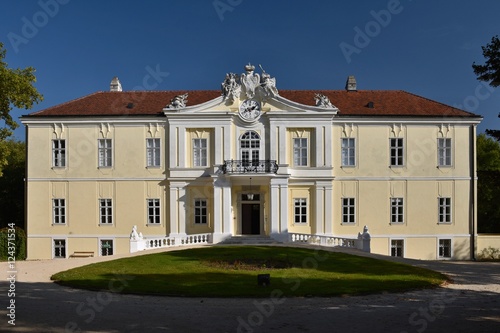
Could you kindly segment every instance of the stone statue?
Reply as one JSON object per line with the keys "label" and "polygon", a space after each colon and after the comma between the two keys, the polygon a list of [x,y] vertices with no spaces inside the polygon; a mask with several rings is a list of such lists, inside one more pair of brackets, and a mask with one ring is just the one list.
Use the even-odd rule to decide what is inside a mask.
{"label": "stone statue", "polygon": [[144,239],[142,233],[138,233],[137,231],[137,227],[135,224],[132,229],[131,236],[130,234],[130,239],[135,241]]}
{"label": "stone statue", "polygon": [[331,102],[330,101],[328,97],[322,94],[316,93],[314,99],[315,97],[316,106],[326,108],[335,108]]}
{"label": "stone statue", "polygon": [[275,78],[271,78],[269,74],[265,72],[261,65],[258,66],[262,69],[261,86],[264,92],[264,94],[266,98],[271,97],[278,95],[278,91],[276,87],[276,80]]}
{"label": "stone statue", "polygon": [[241,85],[237,82],[238,80],[238,75],[234,73],[227,73],[224,82],[221,84],[222,88],[222,95],[226,98],[230,99],[232,101],[235,97],[240,95],[241,89]]}
{"label": "stone statue", "polygon": [[173,99],[172,98],[169,105],[167,105],[167,108],[172,109],[177,109],[184,108],[186,107],[187,101],[188,93],[186,93],[184,94],[175,96]]}
{"label": "stone statue", "polygon": [[260,76],[258,73],[254,73],[255,66],[254,66],[249,63],[249,64],[245,66],[245,69],[246,73],[241,74],[241,79],[240,79],[242,86],[243,87],[247,98],[253,98],[255,95],[255,90],[258,85],[259,87],[260,81]]}

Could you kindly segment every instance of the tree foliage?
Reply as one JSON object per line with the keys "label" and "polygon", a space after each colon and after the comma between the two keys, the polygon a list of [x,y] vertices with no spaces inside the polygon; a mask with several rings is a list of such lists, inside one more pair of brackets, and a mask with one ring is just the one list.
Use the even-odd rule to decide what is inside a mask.
{"label": "tree foliage", "polygon": [[[474,62],[472,66],[475,74],[477,75],[478,80],[488,82],[490,86],[495,87],[500,86],[500,40],[497,34],[497,36],[492,37],[492,41],[485,46],[482,46],[483,55],[486,60],[485,64],[481,65],[478,65]],[[500,130],[491,129],[487,129],[486,132],[489,136],[490,135],[500,142]],[[500,112],[499,115],[500,118]]]}
{"label": "tree foliage", "polygon": [[14,107],[28,110],[32,108],[34,104],[43,100],[43,96],[37,91],[33,84],[36,82],[35,69],[31,67],[20,69],[14,69],[8,68],[8,64],[4,60],[6,55],[6,51],[2,43],[0,43],[0,122],[3,123],[3,127],[0,127],[0,176],[5,165],[6,166],[8,150],[5,146],[5,139],[12,135],[12,131],[19,126],[10,113]]}
{"label": "tree foliage", "polygon": [[499,203],[500,193],[500,143],[488,137],[484,134],[480,134],[477,138],[477,158],[478,180],[478,198],[477,202],[478,210],[478,233],[500,233],[500,207]]}
{"label": "tree foliage", "polygon": [[0,227],[5,227],[10,223],[14,223],[19,227],[24,228],[24,186],[26,154],[26,146],[24,142],[12,140],[5,140],[4,145],[8,150],[7,163],[3,171],[3,175],[0,178]]}

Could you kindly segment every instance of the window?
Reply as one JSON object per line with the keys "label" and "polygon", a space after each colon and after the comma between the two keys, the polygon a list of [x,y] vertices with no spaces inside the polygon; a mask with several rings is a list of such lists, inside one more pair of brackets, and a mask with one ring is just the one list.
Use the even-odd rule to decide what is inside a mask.
{"label": "window", "polygon": [[[260,152],[260,136],[256,132],[252,131],[248,131],[241,136],[240,141],[240,147],[241,159],[243,163],[243,166],[248,166],[252,164],[257,165],[259,164]],[[252,161],[252,163],[249,162]]]}
{"label": "window", "polygon": [[404,240],[391,240],[391,256],[396,257],[404,257]]}
{"label": "window", "polygon": [[160,165],[161,150],[160,147],[160,139],[147,138],[146,142],[147,148],[147,167],[159,167]]}
{"label": "window", "polygon": [[404,222],[403,207],[403,198],[391,198],[391,223],[402,223]]}
{"label": "window", "polygon": [[100,240],[101,257],[102,256],[106,256],[113,255],[113,240]]}
{"label": "window", "polygon": [[195,167],[207,166],[207,139],[201,139],[197,138],[199,139],[193,139],[193,163]]}
{"label": "window", "polygon": [[439,202],[439,223],[451,223],[451,198],[446,198],[442,197],[444,198],[438,198]]}
{"label": "window", "polygon": [[355,166],[355,139],[353,138],[343,138],[342,141],[341,152],[342,166]]}
{"label": "window", "polygon": [[295,198],[294,201],[294,222],[297,223],[307,223],[307,199],[305,198]]}
{"label": "window", "polygon": [[403,139],[401,138],[391,138],[390,141],[390,165],[393,166],[403,166]]}
{"label": "window", "polygon": [[194,203],[195,211],[195,215],[194,213],[195,220],[195,224],[206,224],[207,222],[207,201],[203,199],[195,199],[195,205]]}
{"label": "window", "polygon": [[148,223],[151,224],[160,224],[160,200],[158,199],[149,199],[147,200],[148,210]]}
{"label": "window", "polygon": [[53,154],[52,163],[53,167],[65,167],[66,163],[66,153],[65,140],[53,140],[52,143],[52,150]]}
{"label": "window", "polygon": [[65,224],[66,222],[65,215],[65,199],[53,199],[53,224]]}
{"label": "window", "polygon": [[452,249],[451,248],[451,239],[440,239],[439,242],[439,258],[451,258]]}
{"label": "window", "polygon": [[98,144],[98,157],[99,167],[111,167],[112,165],[112,140],[110,139],[99,139]]}
{"label": "window", "polygon": [[55,239],[53,240],[54,250],[54,258],[66,258],[66,240],[62,239]]}
{"label": "window", "polygon": [[355,223],[355,198],[342,198],[342,222],[345,223]]}
{"label": "window", "polygon": [[438,138],[438,162],[439,166],[451,166],[451,139],[449,138]]}
{"label": "window", "polygon": [[100,224],[111,224],[113,223],[112,214],[112,200],[110,199],[101,199],[99,200],[100,204]]}
{"label": "window", "polygon": [[297,166],[307,166],[308,158],[308,153],[307,148],[308,144],[307,142],[307,138],[294,138],[293,141],[294,145],[293,149],[294,159],[294,165]]}

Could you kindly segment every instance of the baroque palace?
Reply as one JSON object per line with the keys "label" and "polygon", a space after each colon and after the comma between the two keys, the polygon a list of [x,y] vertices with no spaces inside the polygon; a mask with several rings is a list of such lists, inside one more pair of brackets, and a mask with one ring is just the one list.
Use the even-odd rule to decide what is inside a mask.
{"label": "baroque palace", "polygon": [[24,116],[20,119],[26,127],[27,147],[26,208],[29,259],[67,258],[81,254],[104,255],[135,252],[158,241],[162,244],[180,244],[188,240],[217,243],[244,235],[257,235],[278,241],[330,239],[355,240],[367,225],[372,253],[423,259],[471,259],[476,248],[476,175],[475,148],[476,128],[482,117],[403,91],[358,90],[355,78],[350,75],[343,90],[304,91],[277,89],[276,79],[262,69],[260,75],[250,63],[241,74],[227,73],[219,91],[123,91],[119,79],[113,78],[109,91],[96,93]]}

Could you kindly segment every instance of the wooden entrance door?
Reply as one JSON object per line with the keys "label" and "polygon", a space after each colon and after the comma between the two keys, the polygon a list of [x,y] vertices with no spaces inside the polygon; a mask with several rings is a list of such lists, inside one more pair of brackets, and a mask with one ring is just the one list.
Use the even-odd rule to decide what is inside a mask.
{"label": "wooden entrance door", "polygon": [[242,203],[242,234],[251,235],[256,235],[260,234],[260,203]]}

